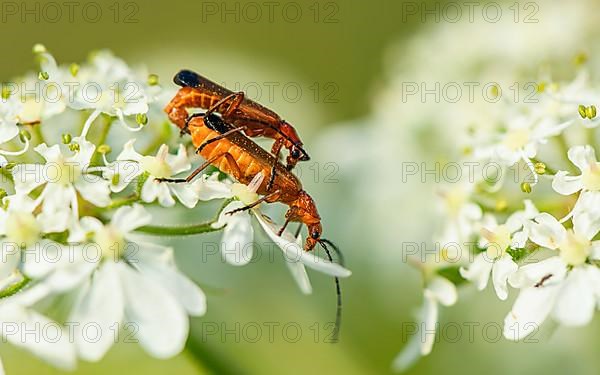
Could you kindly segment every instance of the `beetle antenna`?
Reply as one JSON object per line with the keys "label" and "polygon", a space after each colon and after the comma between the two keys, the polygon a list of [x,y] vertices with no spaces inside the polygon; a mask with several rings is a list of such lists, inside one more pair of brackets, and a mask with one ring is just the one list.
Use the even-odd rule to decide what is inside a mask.
{"label": "beetle antenna", "polygon": [[[336,290],[337,299],[336,310],[336,317],[334,331],[332,335],[331,343],[337,343],[339,340],[339,336],[341,323],[342,313],[342,296],[340,282],[338,277],[334,277]],[[327,246],[326,247],[326,243],[330,244],[330,242],[325,240],[320,240],[319,242],[324,249],[328,258],[330,262],[334,262],[333,261],[331,254]]]}
{"label": "beetle antenna", "polygon": [[323,238],[319,240],[322,244],[324,243],[328,245],[333,249],[336,254],[338,258],[338,263],[343,266],[345,267],[345,259],[341,251],[332,241]]}
{"label": "beetle antenna", "polygon": [[302,224],[301,222],[297,229],[295,233],[295,237],[296,239],[299,235],[302,229]]}

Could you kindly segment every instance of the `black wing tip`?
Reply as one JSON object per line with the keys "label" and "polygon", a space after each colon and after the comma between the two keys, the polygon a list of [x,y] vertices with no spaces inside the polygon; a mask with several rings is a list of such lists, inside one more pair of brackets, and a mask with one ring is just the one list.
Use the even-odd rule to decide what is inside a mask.
{"label": "black wing tip", "polygon": [[184,87],[196,87],[200,85],[200,76],[196,72],[187,69],[183,69],[178,72],[174,77],[173,82],[179,86]]}

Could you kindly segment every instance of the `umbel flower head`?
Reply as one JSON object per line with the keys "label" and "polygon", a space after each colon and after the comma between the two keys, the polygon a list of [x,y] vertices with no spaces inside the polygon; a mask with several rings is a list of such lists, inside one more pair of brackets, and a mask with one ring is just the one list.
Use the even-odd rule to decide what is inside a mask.
{"label": "umbel flower head", "polygon": [[[63,369],[74,369],[78,358],[99,362],[111,347],[120,331],[129,330],[148,354],[158,358],[168,358],[182,352],[190,330],[188,317],[205,315],[208,300],[201,289],[177,267],[175,248],[157,244],[147,236],[167,236],[223,231],[223,249],[244,248],[245,253],[225,254],[227,262],[238,265],[247,264],[252,254],[253,229],[249,217],[255,217],[262,229],[282,251],[285,261],[302,292],[311,293],[311,285],[304,265],[335,277],[347,277],[351,272],[339,265],[303,251],[296,238],[287,232],[277,235],[279,228],[256,207],[250,213],[224,214],[230,210],[241,206],[254,196],[253,185],[248,187],[211,175],[200,176],[193,184],[177,184],[157,180],[187,173],[197,161],[188,145],[179,143],[178,131],[165,132],[166,117],[162,110],[171,93],[160,86],[156,76],[132,68],[108,51],[93,52],[88,61],[78,64],[61,65],[42,45],[36,45],[33,50],[41,69],[3,89],[0,104],[0,241],[3,261],[0,265],[0,319],[5,324],[14,324],[14,330],[4,330],[2,334],[6,340]],[[183,213],[197,206],[198,201],[223,199],[222,209],[210,213],[214,221],[189,226],[152,225],[163,216],[149,213],[166,209]],[[22,339],[35,336],[26,334],[51,324],[61,332],[60,341]],[[55,321],[46,316],[45,307],[69,300],[67,311]],[[92,341],[86,337],[85,326],[96,326],[100,335]],[[32,83],[41,90],[35,94],[18,90]]]}
{"label": "umbel flower head", "polygon": [[[438,280],[442,277],[454,287],[470,282],[479,290],[485,290],[491,278],[495,293],[500,300],[507,300],[510,294],[517,294],[512,308],[505,314],[503,331],[505,339],[517,341],[531,335],[549,318],[564,326],[582,326],[590,323],[600,306],[600,165],[595,156],[600,146],[596,105],[600,105],[600,87],[589,80],[590,75],[584,65],[571,82],[549,82],[538,87],[539,101],[525,105],[514,103],[502,103],[505,113],[497,130],[479,123],[483,131],[471,139],[470,152],[464,154],[463,165],[473,163],[482,167],[491,164],[502,167],[502,177],[491,183],[481,174],[475,174],[471,181],[439,187],[442,192],[452,191],[461,186],[459,204],[448,205],[448,193],[440,193],[446,207],[460,207],[450,211],[463,213],[448,216],[442,226],[442,243],[469,243],[475,246],[462,247],[454,263],[432,268],[413,262],[428,270],[426,280]],[[432,340],[418,337],[422,349],[417,350],[415,343],[409,343],[396,359],[395,366],[401,370],[408,368],[417,358],[430,352]],[[422,320],[435,333],[432,323],[437,321],[437,304],[429,282],[425,282],[424,300]],[[444,258],[446,246],[441,246],[440,260]],[[510,173],[510,168],[527,173]],[[486,121],[492,123],[499,120],[491,118]]]}

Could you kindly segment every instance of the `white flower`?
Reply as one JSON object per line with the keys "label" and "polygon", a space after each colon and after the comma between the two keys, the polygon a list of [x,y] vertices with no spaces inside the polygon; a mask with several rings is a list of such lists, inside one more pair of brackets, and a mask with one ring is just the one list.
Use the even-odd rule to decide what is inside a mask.
{"label": "white flower", "polygon": [[169,178],[191,169],[191,165],[184,145],[180,145],[176,155],[169,154],[167,145],[162,145],[155,156],[144,156],[136,152],[134,148],[134,138],[125,144],[123,150],[119,155],[114,163],[110,163],[104,172],[104,177],[112,181],[111,189],[116,192],[121,191],[133,180],[146,172],[148,176],[141,189],[141,199],[148,203],[158,200],[159,204],[165,207],[171,207],[175,205],[174,195],[185,207],[194,208],[199,199],[194,187],[196,184],[166,182],[156,180],[162,178]]}
{"label": "white flower", "polygon": [[463,182],[445,187],[437,194],[442,198],[443,212],[447,220],[447,224],[442,233],[442,238],[452,239],[459,243],[467,241],[472,234],[476,232],[477,228],[477,223],[482,219],[482,211],[480,206],[470,201],[470,198],[473,192],[474,184],[470,183]]}
{"label": "white flower", "polygon": [[5,99],[4,97],[0,98],[0,144],[6,143],[14,138],[19,134],[19,130],[17,125],[19,121],[19,117],[24,107],[16,95],[12,95]]}
{"label": "white flower", "polygon": [[2,202],[4,207],[0,209],[0,241],[2,261],[0,265],[0,288],[3,288],[22,277],[18,267],[21,261],[21,249],[32,247],[40,239],[41,231],[41,225],[33,214],[35,207],[35,202],[26,196],[20,195],[5,197]]}
{"label": "white flower", "polygon": [[132,131],[138,131],[143,128],[143,124],[137,124],[133,126],[128,125],[126,117],[148,113],[148,98],[145,91],[145,84],[137,81],[134,73],[123,60],[117,58],[108,51],[101,51],[94,54],[89,65],[82,67],[79,74],[83,83],[74,92],[74,98],[70,106],[75,110],[89,109],[94,111],[86,122],[81,136],[86,136],[93,121],[102,113],[116,117],[123,126]]}
{"label": "white flower", "polygon": [[[581,174],[576,176],[572,176],[566,171],[561,171],[557,172],[553,180],[552,185],[553,189],[560,194],[565,195],[570,195],[577,192],[581,192],[576,204],[573,209],[563,220],[564,221],[573,216],[573,220],[584,220],[588,222],[595,222],[600,221],[600,189],[600,165],[596,158],[594,149],[588,145],[571,147],[568,151],[568,159],[580,170]],[[600,223],[594,224],[600,226]]]}
{"label": "white flower", "polygon": [[571,147],[568,151],[568,158],[582,173],[576,176],[572,176],[566,171],[561,171],[557,172],[553,180],[552,185],[555,191],[563,195],[570,195],[580,191],[600,191],[600,165],[596,158],[594,149],[588,145],[583,146],[577,146]]}
{"label": "white flower", "polygon": [[463,266],[459,271],[465,279],[475,282],[479,290],[483,290],[487,285],[491,272],[495,292],[502,301],[508,297],[507,284],[507,279],[519,268],[507,251],[509,249],[524,248],[529,235],[529,222],[538,212],[529,199],[525,203],[526,209],[522,211],[517,211],[508,218],[505,224],[498,225],[494,217],[489,215],[487,223],[482,226],[480,246],[486,250],[476,256],[471,265],[466,270]]}
{"label": "white flower", "polygon": [[[167,358],[178,354],[184,346],[189,330],[188,314],[198,316],[205,314],[206,304],[204,293],[184,275],[180,273],[174,262],[172,249],[142,241],[132,231],[150,222],[151,217],[139,204],[129,207],[122,207],[116,211],[109,224],[105,225],[95,218],[85,217],[81,219],[79,230],[74,230],[70,240],[76,241],[91,237],[99,256],[92,261],[78,256],[75,261],[62,259],[58,262],[46,262],[44,258],[38,262],[26,262],[25,270],[29,276],[37,278],[54,289],[57,284],[54,280],[67,277],[74,269],[87,268],[88,272],[77,292],[77,297],[69,321],[78,323],[75,327],[75,342],[79,356],[90,361],[99,361],[114,343],[114,333],[115,325],[122,329],[127,324],[134,329],[142,347],[152,355],[159,358]],[[102,334],[98,341],[86,340],[81,330],[88,323],[100,324]]]}
{"label": "white flower", "polygon": [[435,276],[428,282],[424,292],[424,302],[419,314],[420,318],[418,324],[417,331],[404,348],[395,359],[393,365],[394,369],[398,371],[403,371],[407,369],[417,361],[420,357],[430,354],[434,343],[438,324],[438,304],[445,306],[450,306],[456,303],[457,299],[457,291],[455,286],[451,282],[444,278],[439,276]]}
{"label": "white flower", "polygon": [[25,92],[22,96],[24,103],[26,116],[32,121],[43,121],[64,112],[70,104],[72,89],[78,87],[80,83],[77,77],[73,75],[67,67],[59,66],[53,56],[43,46],[42,49],[37,55],[40,65],[40,73],[46,75],[45,79],[41,79],[38,75],[29,77],[25,80],[24,85],[35,85],[37,91],[41,95],[29,95]]}
{"label": "white flower", "polygon": [[550,315],[559,323],[569,326],[580,326],[588,324],[591,320],[600,300],[600,270],[595,266],[585,264],[572,268],[569,272],[568,265],[559,257],[552,257],[540,262],[524,266],[511,277],[510,282],[514,287],[521,288],[519,295],[504,322],[504,336],[510,340],[519,340],[536,331],[546,318]]}
{"label": "white flower", "polygon": [[598,231],[575,221],[573,229],[567,230],[553,217],[545,212],[536,217],[531,227],[530,239],[541,246],[559,250],[559,256],[555,256],[537,263],[524,266],[508,279],[510,284],[521,290],[512,310],[506,317],[504,334],[506,338],[516,340],[526,336],[536,330],[550,313],[555,320],[565,325],[578,326],[589,323],[600,300],[600,270],[595,266],[587,263],[588,259],[595,260],[600,259],[600,241],[591,241]]}
{"label": "white flower", "polygon": [[244,265],[249,263],[252,257],[254,232],[251,221],[251,216],[255,217],[263,229],[275,244],[282,250],[288,266],[300,288],[305,293],[311,293],[311,286],[304,265],[332,276],[347,277],[352,273],[343,267],[303,250],[301,240],[296,238],[288,231],[284,231],[280,237],[278,234],[279,228],[267,217],[261,213],[258,206],[246,211],[237,212],[231,215],[227,213],[255,202],[260,198],[256,192],[264,177],[260,172],[247,186],[239,183],[219,182],[215,176],[201,178],[195,188],[201,197],[206,199],[231,198],[236,198],[223,209],[217,221],[213,225],[214,229],[224,227],[221,248],[222,255],[228,263],[235,265]]}
{"label": "white flower", "polygon": [[[74,345],[70,340],[68,331],[55,322],[31,308],[31,306],[47,296],[47,289],[42,285],[35,285],[13,296],[3,299],[0,305],[0,321],[2,325],[1,334],[4,340],[16,346],[29,351],[40,358],[64,370],[74,370],[76,361],[76,355]],[[4,370],[0,361],[0,373],[4,374]]]}
{"label": "white flower", "polygon": [[538,177],[531,159],[537,155],[538,147],[546,143],[548,138],[559,135],[565,129],[573,123],[572,119],[558,124],[554,118],[538,118],[527,115],[518,115],[508,121],[508,129],[503,133],[498,135],[497,139],[490,145],[482,147],[477,147],[475,151],[476,158],[481,159],[489,159],[497,161],[507,167],[512,166],[521,160],[524,161],[530,170],[534,179],[532,183],[537,183]]}
{"label": "white flower", "polygon": [[28,194],[44,184],[43,190],[36,201],[42,203],[40,218],[46,232],[61,232],[67,229],[73,218],[78,218],[78,194],[85,200],[99,207],[107,206],[110,202],[110,195],[109,182],[91,173],[93,169],[88,169],[91,159],[95,151],[95,145],[79,137],[73,139],[74,144],[78,145],[79,149],[70,156],[65,155],[56,144],[50,147],[45,144],[41,144],[34,149],[46,160],[46,164],[18,164],[12,171],[16,193],[21,194]]}

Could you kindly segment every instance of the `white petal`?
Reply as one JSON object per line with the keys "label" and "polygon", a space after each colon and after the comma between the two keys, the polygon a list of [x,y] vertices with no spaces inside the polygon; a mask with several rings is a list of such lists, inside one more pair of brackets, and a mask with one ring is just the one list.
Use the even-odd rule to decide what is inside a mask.
{"label": "white petal", "polygon": [[[27,257],[37,259],[37,261],[31,261],[27,258],[24,265],[24,272],[29,276],[40,275],[44,277],[42,283],[48,288],[58,293],[67,291],[79,285],[89,278],[92,273],[96,268],[101,258],[99,249],[93,245],[64,247],[56,243],[51,246],[47,244],[42,248],[43,255]],[[61,247],[61,250],[55,251],[56,247]]]}
{"label": "white petal", "polygon": [[566,235],[566,229],[558,221],[558,220],[548,213],[542,213],[535,217],[534,221],[530,225],[530,239],[539,245],[551,249],[556,249],[563,240]]}
{"label": "white petal", "polygon": [[122,161],[135,161],[139,163],[142,160],[143,156],[135,151],[134,145],[135,141],[135,139],[131,139],[125,144],[121,153],[117,156],[117,160]]}
{"label": "white petal", "polygon": [[141,193],[141,197],[142,201],[149,203],[153,202],[158,198],[161,182],[155,180],[150,176],[144,183],[142,187]]}
{"label": "white petal", "polygon": [[511,310],[507,315],[504,322],[504,337],[509,340],[518,341],[532,333],[537,331],[550,312],[554,303],[559,287],[558,285],[552,285],[537,288],[533,287],[522,289]]}
{"label": "white petal", "polygon": [[0,256],[2,257],[0,265],[0,281],[2,281],[14,274],[21,260],[21,249],[16,246],[16,244],[6,241],[1,241],[0,244],[1,248],[1,252]]}
{"label": "white petal", "polygon": [[3,337],[12,344],[27,350],[46,361],[58,367],[66,370],[70,370],[74,369],[76,360],[75,349],[73,344],[69,342],[69,334],[59,324],[32,310],[13,304],[5,305],[0,309],[0,319],[3,323],[1,328]]}
{"label": "white petal", "polygon": [[20,194],[28,194],[32,191],[46,182],[45,178],[46,174],[45,166],[41,164],[17,164],[12,170],[13,179],[15,184],[15,191]]}
{"label": "white petal", "polygon": [[12,121],[7,121],[0,119],[0,144],[5,143],[16,137],[19,133],[19,131],[16,120]]}
{"label": "white petal", "polygon": [[163,359],[171,357],[181,352],[184,347],[189,329],[188,317],[176,298],[162,286],[158,283],[123,264],[119,263],[119,271],[126,298],[126,307],[125,312],[127,320],[135,324],[136,330],[135,335],[139,340],[141,346],[151,355],[157,358]]}
{"label": "white petal", "polygon": [[215,173],[209,177],[205,175],[198,179],[193,182],[192,185],[198,196],[199,200],[206,201],[214,199],[230,198],[234,196],[231,190],[231,184],[220,181],[217,178],[219,173]]}
{"label": "white petal", "polygon": [[574,232],[588,239],[592,239],[597,234],[600,229],[600,192],[596,191],[586,191],[581,193],[575,206],[572,219]]}
{"label": "white petal", "polygon": [[261,226],[274,243],[282,250],[285,257],[289,262],[301,262],[308,267],[332,276],[343,277],[349,277],[352,273],[340,265],[316,256],[311,252],[305,252],[302,246],[298,245],[293,235],[286,231],[282,235],[281,237],[277,235],[277,228],[268,218],[257,211],[254,211],[257,219]]}
{"label": "white petal", "polygon": [[133,204],[135,205],[122,207],[116,211],[111,220],[111,225],[113,225],[123,233],[128,233],[138,228],[149,224],[152,218],[150,214],[146,211],[142,205],[138,204]]}
{"label": "white petal", "polygon": [[[289,270],[300,289],[303,294],[312,294],[312,286],[306,270],[304,264],[297,262],[285,262]],[[296,242],[300,246],[302,246],[302,237],[303,236],[299,235]]]}
{"label": "white petal", "polygon": [[74,330],[75,334],[75,341],[79,355],[84,360],[96,362],[103,358],[113,343],[123,320],[124,310],[124,298],[117,268],[115,262],[108,261],[96,271],[91,282],[82,292],[74,307],[69,321],[78,323]]}
{"label": "white petal", "polygon": [[462,277],[470,281],[474,282],[478,290],[483,290],[487,286],[489,278],[494,262],[486,256],[486,252],[482,252],[482,253],[476,256],[472,264],[470,264],[468,269],[461,267],[459,271]]}
{"label": "white petal", "polygon": [[422,312],[422,320],[421,329],[419,333],[421,340],[421,355],[424,356],[430,354],[435,338],[437,328],[438,310],[437,297],[429,290],[425,288],[424,295],[424,302]]}
{"label": "white petal", "polygon": [[[140,272],[144,275],[155,280],[169,291],[187,311],[190,315],[197,316],[201,316],[205,314],[206,310],[206,299],[205,295],[199,287],[178,270],[176,268],[164,263],[155,261],[148,261],[148,257],[144,260],[134,265],[140,269]],[[141,245],[141,250],[143,253],[146,249]]]}
{"label": "white petal", "polygon": [[508,277],[516,272],[518,268],[518,266],[512,259],[510,255],[506,254],[496,261],[492,269],[492,275],[493,283],[497,296],[502,300],[506,300],[508,295],[507,284]]}
{"label": "white petal", "polygon": [[167,183],[159,183],[158,186],[158,201],[161,206],[166,207],[171,207],[175,205],[175,201],[172,196]]}
{"label": "white petal", "polygon": [[190,208],[195,207],[198,201],[198,195],[195,189],[191,185],[186,183],[182,184],[183,183],[176,184],[167,184],[173,193],[177,198],[185,207]]}
{"label": "white petal", "polygon": [[186,148],[183,144],[180,144],[178,150],[177,155],[173,155],[169,154],[165,157],[168,164],[173,172],[173,175],[176,175],[180,173],[188,170],[192,167],[187,154]]}
{"label": "white petal", "polygon": [[446,306],[450,306],[456,303],[457,299],[457,291],[455,285],[448,280],[440,276],[436,276],[428,283],[426,288],[442,305]]}
{"label": "white petal", "polygon": [[513,249],[524,248],[526,245],[527,241],[529,238],[529,229],[524,229],[513,234],[511,242],[511,246]]}
{"label": "white petal", "polygon": [[67,165],[72,165],[77,167],[82,170],[84,170],[89,166],[91,159],[94,154],[96,147],[94,144],[81,137],[75,137],[72,142],[79,144],[79,150],[72,156],[67,159]]}
{"label": "white petal", "polygon": [[239,266],[248,264],[251,261],[253,252],[253,243],[254,233],[251,222],[251,216],[247,211],[243,212],[239,212],[229,216],[227,213],[235,209],[245,206],[241,201],[233,201],[224,208],[220,215],[214,227],[220,227],[226,224],[222,237],[221,248],[221,252],[225,260],[230,264]]}
{"label": "white petal", "polygon": [[596,163],[596,159],[594,150],[590,145],[581,146],[579,145],[571,147],[568,151],[568,157],[571,162],[578,167],[581,172],[587,170],[592,163]]}
{"label": "white petal", "polygon": [[62,154],[58,145],[54,145],[50,147],[49,148],[44,142],[33,149],[44,158],[47,162],[51,163],[62,162],[63,158]]}
{"label": "white petal", "polygon": [[570,195],[575,193],[583,188],[583,181],[581,176],[571,176],[565,171],[558,171],[554,177],[552,183],[552,188],[560,194],[565,195]]}
{"label": "white petal", "polygon": [[421,352],[421,338],[419,333],[415,333],[409,340],[402,350],[396,357],[393,362],[392,365],[393,370],[397,372],[404,372],[410,368],[422,357]]}
{"label": "white petal", "polygon": [[110,183],[107,181],[99,177],[93,177],[89,175],[78,180],[74,186],[84,199],[96,206],[101,207],[105,207],[109,205],[111,201],[110,196]]}
{"label": "white petal", "polygon": [[556,284],[561,282],[565,277],[567,268],[565,263],[557,256],[553,256],[553,257],[534,263],[523,266],[520,268],[513,274],[509,276],[509,283],[516,288],[524,288],[531,287],[539,283],[542,279],[546,279],[544,285]]}
{"label": "white petal", "polygon": [[[126,188],[130,183],[143,173],[143,171],[138,161],[124,160],[114,162],[102,169],[102,175],[104,179],[111,182],[111,190],[114,192],[120,192]],[[118,179],[113,178],[118,174]]]}
{"label": "white petal", "polygon": [[554,319],[566,326],[582,326],[588,324],[591,320],[593,316],[596,304],[596,297],[594,291],[594,287],[591,282],[594,281],[588,279],[586,271],[580,267],[575,267],[569,273],[565,279],[559,292],[552,314]]}

